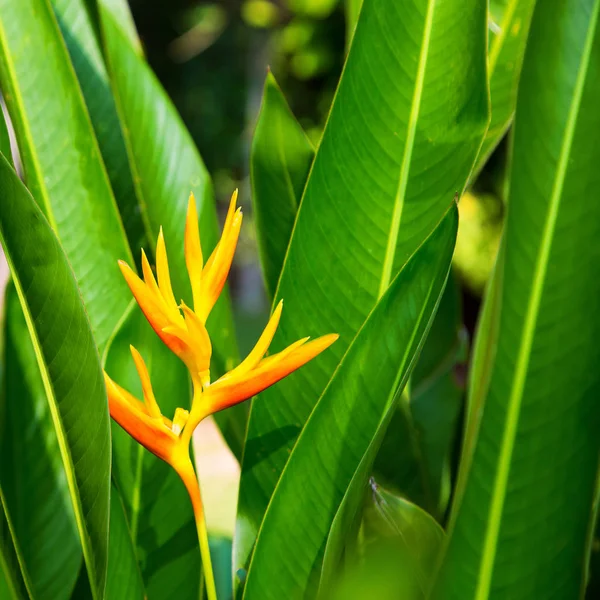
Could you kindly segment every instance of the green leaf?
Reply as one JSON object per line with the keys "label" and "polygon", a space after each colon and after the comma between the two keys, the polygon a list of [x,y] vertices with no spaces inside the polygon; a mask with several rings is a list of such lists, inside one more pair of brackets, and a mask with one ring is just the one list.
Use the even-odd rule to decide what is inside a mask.
{"label": "green leaf", "polygon": [[0,1],[0,84],[14,126],[24,168],[26,183],[58,236],[75,274],[89,317],[96,344],[101,349],[124,311],[130,298],[129,290],[116,268],[116,260],[129,258],[130,254],[112,193],[85,105],[55,18],[48,0]]}
{"label": "green leaf", "polygon": [[17,554],[16,550],[14,546],[8,520],[3,507],[2,493],[0,488],[0,598],[11,600],[24,600],[29,597]]}
{"label": "green leaf", "polygon": [[[149,598],[197,600],[199,592],[200,556],[192,506],[185,487],[172,467],[150,453],[114,422],[112,426],[113,449],[113,475],[122,497]],[[157,400],[165,417],[172,418],[177,407],[189,408],[190,394],[189,376],[184,365],[157,337],[137,305],[132,303],[131,309],[108,346],[105,363],[106,372],[120,385],[139,398],[143,398],[141,384],[129,349],[130,343],[142,354],[148,368]]]}
{"label": "green leaf", "polygon": [[126,598],[130,600],[143,600],[147,597],[144,588],[143,583],[124,510],[118,488],[113,484],[111,490],[109,549],[108,569],[105,596],[107,600]]}
{"label": "green leaf", "polygon": [[72,271],[59,243],[37,205],[5,159],[0,156],[0,187],[4,204],[0,213],[0,236],[33,343],[58,441],[94,599],[100,599],[103,595],[107,563],[110,457],[109,421],[105,391],[99,360],[90,327]]}
{"label": "green leaf", "polygon": [[434,598],[577,598],[583,593],[592,521],[599,448],[600,338],[600,246],[600,205],[592,201],[600,183],[600,152],[595,133],[599,129],[600,59],[599,0],[576,3],[538,3],[533,17],[520,86],[513,141],[508,210],[505,226],[503,255],[493,276],[499,279],[493,301],[499,310],[497,327],[482,329],[479,335],[487,336],[477,344],[488,345],[489,374],[482,403],[470,408],[478,410],[479,426],[470,457],[461,476],[451,522],[450,537]]}
{"label": "green leaf", "polygon": [[4,509],[10,520],[14,543],[17,549],[32,598],[69,598],[78,575],[82,560],[81,545],[61,456],[60,447],[34,348],[14,285],[10,285],[5,296],[5,318],[3,408],[1,447],[0,485],[2,489]]}
{"label": "green leaf", "polygon": [[274,296],[294,224],[298,208],[314,155],[314,150],[304,131],[294,117],[273,75],[269,70],[265,82],[262,104],[253,139],[250,157],[250,166],[253,206],[261,261],[267,289],[270,297]]}
{"label": "green leaf", "polygon": [[363,542],[361,550],[368,554],[372,547],[377,548],[384,542],[391,542],[385,546],[393,549],[401,559],[397,564],[398,572],[395,576],[404,579],[403,598],[425,598],[429,587],[433,570],[445,536],[444,531],[431,515],[402,497],[396,496],[377,485],[373,479],[369,501],[364,511],[362,530]]}
{"label": "green leaf", "polygon": [[[190,191],[195,194],[199,215],[200,231],[204,253],[207,257],[218,240],[218,227],[209,176],[189,134],[171,102],[147,64],[137,53],[110,12],[100,5],[100,10],[105,54],[129,153],[131,166],[136,182],[136,193],[154,243],[162,225],[169,254],[172,280],[176,298],[184,298],[191,307],[190,290],[183,252],[185,219]],[[207,324],[213,345],[213,360],[211,372],[217,377],[234,366],[238,358],[228,294],[225,290],[211,314]],[[246,424],[247,407],[241,405],[218,416],[217,420],[228,443],[238,458],[241,456]]]}
{"label": "green leaf", "polygon": [[452,454],[459,430],[459,418],[463,404],[464,386],[457,376],[456,370],[466,358],[466,338],[461,323],[459,290],[455,278],[450,276],[430,331],[411,377],[410,392],[402,397],[385,436],[374,467],[375,477],[395,492],[401,494],[426,509],[442,522],[449,500],[451,491],[451,464]]}
{"label": "green leaf", "polygon": [[128,40],[131,46],[139,56],[143,56],[143,50],[137,32],[133,18],[129,7],[128,0],[86,0],[94,3],[96,7],[100,4],[104,10],[110,13],[115,24],[119,27],[121,31]]}
{"label": "green leaf", "polygon": [[532,17],[536,0],[491,0],[490,5],[490,16],[492,23],[490,30],[489,61],[488,65],[490,88],[491,110],[491,121],[480,151],[475,172],[481,169],[508,129],[513,119],[517,98],[520,75]]}
{"label": "green leaf", "polygon": [[[244,599],[288,598],[301,593],[309,598],[317,585],[326,541],[332,522],[348,487],[372,441],[389,422],[397,396],[407,379],[430,326],[448,275],[457,227],[457,209],[454,204],[437,228],[402,269],[354,339],[330,383],[314,409],[295,446],[270,502],[259,533],[246,580]],[[282,522],[286,529],[285,536],[280,535]],[[300,496],[308,501],[298,503]]]}
{"label": "green leaf", "polygon": [[242,471],[233,569],[245,568],[264,511],[295,441],[323,389],[360,326],[399,269],[439,222],[454,194],[464,186],[483,137],[488,118],[485,59],[486,12],[484,3],[475,0],[438,3],[423,1],[405,6],[391,0],[374,0],[364,5],[327,125],[306,186],[277,291],[277,299],[285,298],[286,307],[273,346],[274,351],[305,336],[336,332],[341,336],[337,343],[319,359],[260,395],[253,402]]}
{"label": "green leaf", "polygon": [[146,244],[146,235],[139,206],[136,197],[126,149],[120,123],[96,29],[97,25],[93,20],[93,15],[86,5],[86,0],[51,0],[52,6],[79,83],[90,117],[102,156],[131,248],[138,249]]}

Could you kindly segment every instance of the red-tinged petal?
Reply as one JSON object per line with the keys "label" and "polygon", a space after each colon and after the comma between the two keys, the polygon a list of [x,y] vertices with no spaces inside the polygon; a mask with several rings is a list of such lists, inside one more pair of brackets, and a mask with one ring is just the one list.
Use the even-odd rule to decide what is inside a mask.
{"label": "red-tinged petal", "polygon": [[194,307],[198,307],[200,303],[200,298],[203,263],[203,256],[200,241],[197,212],[195,199],[193,193],[189,197],[184,239],[184,251],[187,269],[192,289]]}
{"label": "red-tinged petal", "polygon": [[161,412],[154,395],[149,374],[145,362],[139,352],[130,344],[130,350],[132,354],[134,361],[142,386],[144,398],[144,402],[150,415],[156,418],[162,418]]}
{"label": "red-tinged petal", "polygon": [[121,396],[123,400],[131,404],[134,410],[149,415],[148,410],[144,403],[138,399],[111,379],[105,371],[104,373],[104,377],[108,395],[110,401],[111,393],[117,394]]}
{"label": "red-tinged petal", "polygon": [[124,261],[119,261],[119,266],[124,277],[132,293],[141,309],[154,330],[160,335],[160,331],[170,323],[157,297],[152,293],[150,289],[133,271]]}
{"label": "red-tinged petal", "polygon": [[279,360],[272,360],[260,366],[243,377],[225,378],[219,380],[207,388],[202,395],[202,403],[206,405],[206,412],[211,414],[239,403],[257,394],[280,380],[302,366],[322,352],[338,339],[339,335],[331,334],[301,345],[294,350],[279,357]]}
{"label": "red-tinged petal", "polygon": [[248,372],[256,367],[264,357],[270,345],[279,324],[283,306],[283,300],[281,300],[275,309],[268,323],[254,348],[242,362],[228,374],[230,377],[238,376]]}
{"label": "red-tinged petal", "polygon": [[105,377],[107,392],[111,417],[130,435],[138,442],[154,454],[166,462],[171,463],[180,439],[164,424],[163,420],[152,417],[138,408],[145,405],[137,400],[137,406],[124,396],[122,389],[107,376]]}
{"label": "red-tinged petal", "polygon": [[176,326],[166,326],[159,334],[164,343],[178,356],[185,362],[185,357],[191,354],[189,335],[186,330]]}

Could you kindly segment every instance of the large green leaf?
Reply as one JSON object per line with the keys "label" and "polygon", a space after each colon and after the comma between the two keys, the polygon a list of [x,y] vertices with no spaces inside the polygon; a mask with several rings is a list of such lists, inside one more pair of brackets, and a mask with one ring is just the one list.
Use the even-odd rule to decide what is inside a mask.
{"label": "large green leaf", "polygon": [[127,153],[111,88],[93,16],[85,0],[50,0],[82,91],[115,197],[131,248],[138,249],[146,244],[142,214],[136,198]]}
{"label": "large green leaf", "polygon": [[307,335],[318,335],[331,331],[341,334],[340,339],[324,356],[259,396],[252,404],[240,489],[234,569],[245,567],[266,506],[297,436],[340,359],[379,297],[385,292],[393,275],[435,227],[456,191],[463,188],[480,145],[488,120],[485,60],[486,6],[480,0],[437,2],[423,0],[407,5],[390,0],[371,0],[363,8],[328,122],[308,179],[278,287],[277,298],[285,298],[286,308],[273,345],[276,349]]}
{"label": "large green leaf", "polygon": [[435,593],[436,598],[579,598],[584,586],[599,450],[600,338],[600,204],[594,202],[600,182],[600,152],[595,133],[600,126],[600,114],[597,108],[600,91],[600,57],[599,0],[587,0],[575,3],[538,2],[534,15],[521,78],[514,133],[509,199],[503,253],[494,276],[500,284],[489,301],[498,303],[498,325],[480,331],[496,349],[487,353],[491,365],[483,403],[475,406],[480,420],[472,456],[462,477],[452,521],[450,540]]}
{"label": "large green leaf", "polygon": [[[455,279],[451,278],[413,376],[410,407],[403,400],[394,415],[377,461],[379,472],[395,487],[438,514],[444,514],[450,494],[450,455],[456,436],[464,386],[456,379],[455,368],[458,362],[465,359],[465,341],[461,326],[459,291]],[[303,131],[291,112],[273,76],[269,71],[266,79],[262,105],[252,146],[251,163],[254,213],[256,217],[258,238],[268,292],[273,295],[291,236],[301,194],[307,179],[314,152]],[[407,437],[413,441],[407,444]]]}
{"label": "large green leaf", "polygon": [[5,159],[0,156],[0,185],[3,201],[0,217],[0,236],[33,343],[58,441],[94,599],[100,599],[103,593],[107,564],[110,458],[110,439],[107,403],[99,360],[90,327],[72,271],[59,243],[37,205]]}
{"label": "large green leaf", "polygon": [[[214,247],[218,238],[218,228],[209,176],[190,136],[170,100],[147,64],[139,55],[110,11],[100,4],[100,8],[105,54],[123,128],[131,166],[136,183],[136,193],[144,214],[144,218],[154,243],[161,225],[164,231],[172,272],[171,277],[177,298],[184,298],[191,306],[189,285],[183,252],[183,241],[186,211],[190,192],[194,192],[198,206],[201,238],[205,255]],[[232,368],[238,359],[228,294],[224,290],[207,323],[213,344],[214,354],[210,372],[217,376]],[[239,406],[218,416],[218,421],[228,443],[237,456],[241,456],[246,423],[247,407]]]}
{"label": "large green leaf", "polygon": [[[173,468],[150,453],[113,421],[113,475],[121,494],[149,598],[175,598],[197,600],[199,591],[200,557],[194,517],[190,500],[183,484]],[[171,419],[177,407],[189,408],[190,392],[189,378],[185,366],[160,340],[147,322],[138,306],[134,304],[114,337],[107,346],[105,368],[110,377],[139,398],[143,397],[140,383],[129,348],[130,343],[141,353],[148,367],[156,397],[164,415]]]}
{"label": "large green leaf", "polygon": [[271,298],[274,296],[302,195],[314,155],[314,150],[304,131],[294,117],[273,75],[269,70],[265,82],[262,104],[252,144],[250,159],[253,207],[255,217],[260,254],[267,290]]}
{"label": "large green leaf", "polygon": [[36,354],[14,286],[10,285],[5,298],[5,330],[3,400],[3,415],[0,441],[1,445],[0,484],[3,493],[4,507],[12,526],[13,541],[18,550],[32,598],[60,599],[69,597],[78,575],[82,559],[81,547],[60,451],[59,443],[36,358]]}
{"label": "large green leaf", "polygon": [[90,320],[96,344],[101,348],[126,308],[130,296],[126,285],[115,267],[117,259],[131,257],[122,226],[83,98],[51,8],[47,0],[0,0],[0,83],[15,130],[23,163],[27,185],[57,234],[75,274]]}
{"label": "large green leaf", "polygon": [[[435,313],[449,270],[457,226],[457,210],[454,204],[442,222],[402,269],[354,339],[335,374],[304,427],[271,499],[259,533],[246,580],[244,598],[251,599],[310,597],[319,581],[319,574],[328,533],[346,491],[373,439],[389,422],[397,395],[407,379]],[[285,536],[281,535],[281,523],[285,523]]]}

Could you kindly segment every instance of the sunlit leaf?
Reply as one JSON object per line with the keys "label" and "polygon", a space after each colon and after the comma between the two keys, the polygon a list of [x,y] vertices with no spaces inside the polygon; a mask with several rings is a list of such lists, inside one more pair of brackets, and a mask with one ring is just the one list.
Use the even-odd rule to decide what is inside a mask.
{"label": "sunlit leaf", "polygon": [[600,150],[594,133],[600,126],[597,102],[600,95],[600,1],[590,0],[577,3],[537,3],[523,67],[514,128],[508,211],[501,254],[487,302],[497,306],[498,320],[487,318],[478,342],[479,370],[486,376],[477,400],[471,403],[471,426],[468,431],[445,560],[435,591],[434,598],[579,598],[585,585],[588,548],[591,539],[592,507],[596,499],[600,417],[600,373],[597,367],[600,361],[600,287],[599,268],[600,204],[593,202],[600,184]]}

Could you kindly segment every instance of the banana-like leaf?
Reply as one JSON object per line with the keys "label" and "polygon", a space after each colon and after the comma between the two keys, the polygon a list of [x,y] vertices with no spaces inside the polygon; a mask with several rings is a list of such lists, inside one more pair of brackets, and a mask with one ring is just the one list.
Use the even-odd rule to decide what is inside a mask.
{"label": "banana-like leaf", "polygon": [[32,598],[70,598],[82,561],[81,546],[55,428],[37,361],[36,354],[14,286],[10,284],[5,297],[4,379],[3,386],[3,416],[0,442],[1,446],[0,483],[3,494],[3,505],[12,526],[13,543],[17,549]]}
{"label": "banana-like leaf", "polygon": [[[313,597],[317,587],[327,537],[333,520],[349,485],[372,441],[387,424],[394,409],[395,399],[408,377],[430,326],[447,279],[457,228],[457,208],[453,204],[448,213],[431,235],[404,266],[354,339],[330,383],[314,409],[295,446],[271,499],[260,530],[248,572],[243,597],[248,600],[276,598]],[[285,523],[285,536],[281,535],[281,523]]]}
{"label": "banana-like leaf", "polygon": [[[139,444],[114,421],[112,427],[113,449],[113,474],[122,498],[149,598],[197,600],[199,592],[200,555],[192,506],[185,487],[174,470]],[[157,337],[137,305],[133,304],[125,319],[107,346],[105,369],[115,381],[139,398],[143,398],[141,386],[129,348],[130,343],[141,353],[148,367],[157,401],[164,415],[172,418],[177,407],[189,409],[190,387],[188,374],[184,365]]]}
{"label": "banana-like leaf", "polygon": [[[207,257],[218,240],[218,228],[210,180],[206,169],[190,136],[170,100],[147,64],[137,53],[113,15],[100,3],[100,11],[104,50],[123,128],[131,166],[136,182],[136,191],[153,243],[162,225],[172,267],[171,277],[176,297],[185,299],[190,306],[190,289],[183,252],[184,226],[189,194],[193,191],[198,205],[200,228],[203,248]],[[236,365],[237,350],[228,295],[224,290],[207,323],[213,344],[213,361],[210,372],[218,376]],[[242,450],[248,409],[243,404],[217,416],[217,421],[230,447],[239,459]]]}
{"label": "banana-like leaf", "polygon": [[533,12],[537,0],[491,0],[490,5],[490,38],[488,67],[491,105],[491,121],[480,152],[475,170],[477,172],[481,169],[508,129],[513,119],[516,103],[521,70]]}
{"label": "banana-like leaf", "polygon": [[0,236],[32,340],[59,446],[94,600],[99,600],[103,595],[107,565],[110,459],[110,436],[107,403],[100,365],[90,326],[73,273],[58,241],[38,206],[6,160],[0,156],[0,187],[3,199],[0,214]]}
{"label": "banana-like leaf", "polygon": [[51,0],[53,9],[84,97],[102,156],[118,206],[121,217],[131,248],[138,249],[146,245],[146,235],[140,209],[136,197],[127,154],[120,123],[97,33],[97,24],[93,19],[94,15],[88,7],[90,0]]}
{"label": "banana-like leaf", "polygon": [[474,450],[459,478],[457,500],[452,516],[449,543],[435,591],[434,598],[578,598],[583,592],[591,531],[599,448],[600,338],[600,204],[594,201],[600,185],[600,150],[595,133],[600,127],[598,100],[600,96],[600,0],[587,0],[576,3],[539,2],[535,9],[523,69],[515,118],[507,220],[505,226],[503,256],[494,273],[500,284],[489,301],[498,303],[498,327],[482,329],[480,335],[488,335],[490,369],[483,402],[474,407],[479,424],[474,441],[465,444]]}
{"label": "banana-like leaf", "polygon": [[[454,370],[458,361],[464,360],[465,341],[461,331],[459,292],[455,279],[451,278],[445,292],[437,315],[413,375],[410,406],[400,405],[393,417],[377,461],[376,469],[393,486],[439,515],[444,514],[450,494],[450,453],[456,436],[464,386],[457,381]],[[314,154],[314,150],[292,113],[271,72],[266,77],[263,99],[251,152],[251,170],[253,190],[253,206],[257,224],[258,239],[268,292],[273,296],[292,232],[299,202]]]}
{"label": "banana-like leaf", "polygon": [[270,299],[274,296],[293,228],[300,201],[314,156],[314,149],[300,125],[295,119],[273,75],[269,70],[265,82],[262,104],[251,148],[250,161],[253,207],[256,223],[258,243],[265,282]]}
{"label": "banana-like leaf", "polygon": [[439,222],[455,192],[463,188],[484,135],[488,117],[485,59],[486,7],[480,0],[437,2],[424,0],[406,5],[390,0],[372,0],[364,5],[328,122],[308,179],[278,287],[277,298],[285,298],[286,308],[273,345],[274,350],[307,335],[318,335],[332,331],[341,334],[340,340],[320,358],[253,400],[242,469],[235,548],[234,569],[245,568],[260,522],[291,448],[335,368],[378,298],[382,296],[393,276]]}
{"label": "banana-like leaf", "polygon": [[0,0],[0,84],[15,130],[24,167],[26,183],[59,238],[77,279],[90,321],[97,346],[101,349],[128,305],[130,294],[115,265],[118,258],[130,258],[130,252],[86,107],[55,18],[48,0]]}

